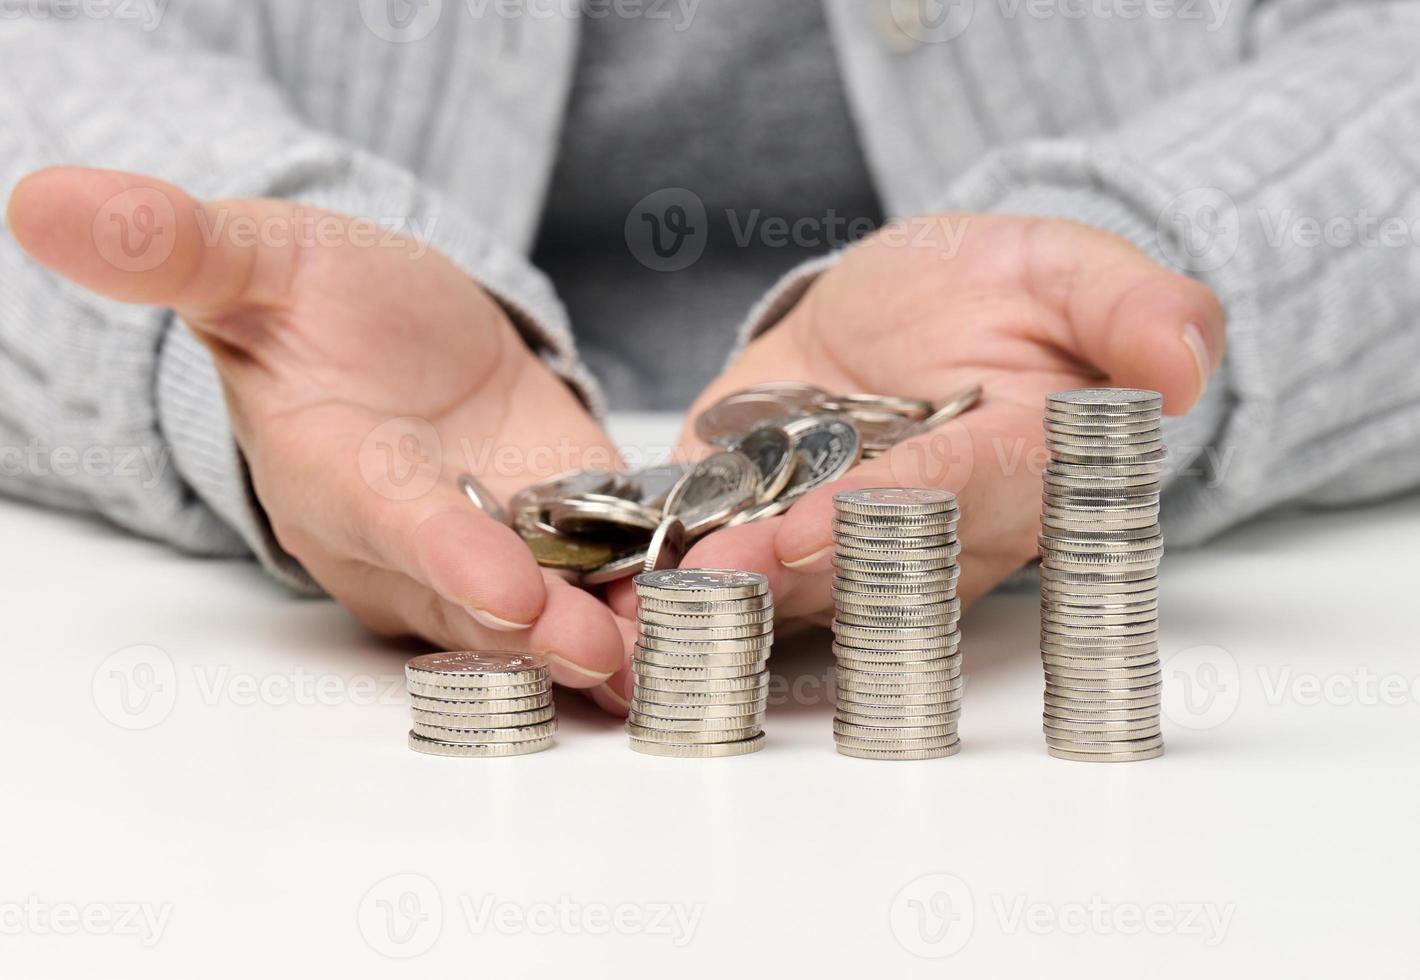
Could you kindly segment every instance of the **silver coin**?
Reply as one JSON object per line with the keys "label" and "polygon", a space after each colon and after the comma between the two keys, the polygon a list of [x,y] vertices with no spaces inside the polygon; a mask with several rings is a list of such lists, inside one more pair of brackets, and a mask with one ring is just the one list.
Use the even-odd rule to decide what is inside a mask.
{"label": "silver coin", "polygon": [[952,726],[959,721],[961,710],[959,701],[953,702],[943,710],[922,713],[919,706],[917,714],[900,714],[868,710],[868,713],[851,710],[852,705],[838,704],[834,719],[845,725],[888,730],[909,728],[919,730],[942,726]]}
{"label": "silver coin", "polygon": [[638,622],[686,630],[698,629],[704,627],[729,627],[771,624],[775,618],[772,605],[744,611],[728,611],[708,613],[688,613],[664,612],[643,606],[638,610]]}
{"label": "silver coin", "polygon": [[754,737],[760,733],[757,726],[740,729],[725,729],[709,731],[662,731],[628,722],[625,727],[630,737],[643,741],[659,743],[692,744],[718,743],[740,741]]}
{"label": "silver coin", "polygon": [[1126,709],[1117,709],[1090,711],[1070,709],[1046,704],[1043,713],[1045,717],[1059,722],[1083,726],[1105,726],[1119,722],[1128,723],[1160,717],[1160,710],[1158,705]]}
{"label": "silver coin", "polygon": [[463,716],[493,715],[537,710],[551,706],[553,702],[553,694],[548,690],[543,693],[524,697],[512,698],[452,701],[416,696],[409,697],[411,710],[420,710],[432,713]]}
{"label": "silver coin", "polygon": [[1048,725],[1042,726],[1045,735],[1057,745],[1070,744],[1071,749],[1091,749],[1114,745],[1124,742],[1136,744],[1141,740],[1161,737],[1162,733],[1160,725],[1155,723],[1128,730],[1101,730],[1081,731],[1067,728],[1063,729]]}
{"label": "silver coin", "polygon": [[816,409],[821,398],[810,393],[801,397],[786,393],[788,389],[774,388],[761,388],[734,393],[727,396],[698,415],[694,424],[694,431],[698,439],[710,444],[725,447],[731,446],[746,433],[761,425],[782,425]]}
{"label": "silver coin", "polygon": [[921,761],[951,757],[960,752],[960,741],[958,739],[940,747],[931,749],[883,749],[861,748],[840,743],[836,745],[837,751],[842,755],[856,758],[887,761]]}
{"label": "silver coin", "polygon": [[734,515],[725,523],[724,527],[733,527],[755,523],[777,516],[786,512],[792,507],[795,498],[781,498],[745,508]]}
{"label": "silver coin", "polygon": [[860,412],[864,414],[891,415],[918,421],[925,419],[933,410],[933,404],[928,400],[867,393],[831,396],[821,407],[826,411],[844,413]]}
{"label": "silver coin", "polygon": [[636,502],[619,497],[602,494],[586,494],[581,496],[561,498],[546,505],[547,521],[560,533],[575,535],[592,535],[629,531],[638,532],[653,532],[661,521],[658,513]]}
{"label": "silver coin", "polygon": [[850,691],[856,694],[903,695],[947,694],[954,695],[963,688],[962,677],[945,680],[901,680],[914,675],[871,675],[886,679],[879,681],[870,681],[844,676],[841,672],[836,680],[839,692]]}
{"label": "silver coin", "polygon": [[410,708],[412,719],[422,725],[437,728],[469,729],[474,728],[508,728],[528,726],[551,720],[554,716],[554,709],[550,706],[530,710],[510,713],[473,715],[426,710],[415,707]]}
{"label": "silver coin", "polygon": [[686,527],[680,519],[674,516],[663,519],[653,534],[640,572],[646,573],[678,568],[685,555],[688,539]]}
{"label": "silver coin", "polygon": [[669,495],[665,504],[665,514],[680,518],[689,536],[695,538],[721,526],[739,511],[754,504],[760,499],[761,485],[758,468],[750,458],[736,451],[723,451],[697,462]]}
{"label": "silver coin", "polygon": [[842,536],[859,543],[878,542],[884,547],[920,547],[925,545],[916,542],[929,542],[955,538],[957,527],[956,517],[933,523],[882,522],[872,523],[853,523],[836,516],[830,526],[834,536]]}
{"label": "silver coin", "polygon": [[1047,411],[1044,416],[1045,430],[1048,434],[1089,436],[1094,435],[1120,435],[1161,431],[1161,416],[1157,413],[1146,413],[1136,418],[1113,416],[1106,416],[1090,418]]}
{"label": "silver coin", "polygon": [[549,738],[556,732],[556,721],[551,721],[513,728],[469,729],[455,729],[431,726],[414,721],[411,732],[422,737],[457,744],[493,744],[511,742],[536,741]]}
{"label": "silver coin", "polygon": [[1162,396],[1158,392],[1140,389],[1097,387],[1057,392],[1047,395],[1047,407],[1052,410],[1078,414],[1113,413],[1124,411],[1158,411],[1162,409]]}
{"label": "silver coin", "polygon": [[863,738],[846,735],[835,737],[835,743],[840,753],[846,749],[888,751],[927,750],[945,749],[959,745],[959,736],[953,732],[942,736],[917,738]]}
{"label": "silver coin", "polygon": [[679,616],[719,615],[726,613],[772,612],[773,606],[772,597],[766,593],[745,599],[700,601],[692,600],[666,600],[644,595],[638,595],[638,616],[642,613],[669,614]]}
{"label": "silver coin", "polygon": [[405,671],[407,679],[441,687],[471,689],[547,683],[550,673],[547,661],[533,654],[492,651],[452,651],[419,655],[406,662]]}
{"label": "silver coin", "polygon": [[833,588],[839,591],[869,598],[896,596],[916,596],[931,595],[934,599],[953,594],[960,575],[960,565],[954,564],[947,567],[926,572],[904,573],[900,572],[889,579],[867,573],[839,570],[833,579]]}
{"label": "silver coin", "polygon": [[664,704],[654,700],[637,697],[636,702],[640,710],[651,717],[689,720],[693,719],[742,717],[757,714],[762,716],[767,706],[767,697],[761,696],[758,700],[716,703],[712,704],[699,702],[689,704],[677,703]]}
{"label": "silver coin", "polygon": [[681,758],[712,758],[741,756],[759,751],[764,745],[765,735],[761,732],[741,741],[704,744],[681,744],[646,741],[635,738],[630,738],[630,744],[633,750],[643,754],[662,757]]}
{"label": "silver coin", "polygon": [[649,545],[642,547],[634,547],[622,553],[608,562],[580,575],[577,582],[584,587],[604,585],[640,574],[644,569],[650,557]]}
{"label": "silver coin", "polygon": [[641,662],[633,662],[632,669],[635,676],[642,679],[654,678],[662,680],[676,680],[702,682],[737,678],[752,677],[763,672],[764,666],[757,662],[742,666],[718,666],[696,667],[663,666]]}
{"label": "silver coin", "polygon": [[980,385],[973,385],[951,395],[940,404],[935,411],[920,422],[912,435],[920,435],[953,420],[973,408],[981,401],[983,390]]}
{"label": "silver coin", "polygon": [[511,684],[493,684],[483,687],[450,686],[442,683],[426,681],[414,676],[407,676],[406,681],[408,695],[446,701],[459,701],[476,702],[540,696],[550,690],[551,680],[547,678],[534,682]]}
{"label": "silver coin", "polygon": [[959,541],[952,540],[945,544],[916,549],[880,547],[881,542],[875,542],[869,547],[860,547],[840,537],[835,543],[835,556],[846,561],[863,562],[888,562],[912,568],[929,563],[936,565],[940,563],[954,561],[960,556],[963,547]]}
{"label": "silver coin", "polygon": [[634,652],[635,663],[642,665],[654,665],[663,667],[686,668],[736,667],[762,669],[767,660],[767,653],[763,651],[748,651],[728,653],[694,654],[670,653],[664,651],[648,649],[638,645]]}
{"label": "silver coin", "polygon": [[858,529],[849,529],[835,520],[831,526],[834,541],[858,550],[873,549],[887,557],[921,557],[914,555],[900,555],[901,551],[914,552],[919,550],[958,546],[954,527],[921,533],[919,529],[913,528],[918,534],[896,534],[892,536],[871,536],[859,533]]}
{"label": "silver coin", "polygon": [[889,517],[934,515],[957,512],[957,501],[955,495],[948,491],[932,488],[915,488],[891,487],[853,490],[836,493],[833,499],[836,510],[843,514],[853,514],[868,517]]}
{"label": "silver coin", "polygon": [[841,414],[851,422],[858,431],[862,445],[864,457],[880,455],[914,435],[920,422],[910,417],[891,413],[885,413],[869,410],[849,408]]}
{"label": "silver coin", "polygon": [[883,709],[893,713],[914,713],[932,705],[946,705],[957,699],[957,692],[935,692],[923,694],[875,694],[866,692],[849,690],[835,690],[835,700],[836,704],[848,704],[857,706],[855,710]]}
{"label": "silver coin", "polygon": [[768,580],[763,574],[736,570],[712,569],[676,569],[643,574],[636,577],[637,595],[669,601],[687,601],[700,602],[760,597],[768,593]]}
{"label": "silver coin", "polygon": [[550,737],[530,741],[481,744],[462,744],[428,738],[411,731],[408,736],[408,748],[423,754],[446,757],[467,758],[486,758],[528,755],[551,748],[555,740]]}
{"label": "silver coin", "polygon": [[665,625],[645,620],[639,621],[640,636],[664,640],[686,639],[700,641],[731,640],[747,639],[762,636],[772,630],[772,617],[769,621],[752,622],[744,625],[716,626],[695,625],[690,627]]}
{"label": "silver coin", "polygon": [[556,500],[588,494],[602,494],[617,495],[617,491],[624,486],[627,479],[625,475],[602,469],[568,471],[530,485],[517,493],[509,502],[509,509],[516,518],[527,511],[539,516],[546,505]]}
{"label": "silver coin", "polygon": [[1109,763],[1143,761],[1164,755],[1164,747],[1160,744],[1155,747],[1143,750],[1130,750],[1107,753],[1080,753],[1048,746],[1048,752],[1052,757],[1070,761]]}
{"label": "silver coin", "polygon": [[1121,657],[1095,656],[1067,657],[1046,653],[1042,654],[1043,665],[1048,669],[1056,668],[1068,671],[1075,671],[1091,669],[1102,670],[1117,668],[1130,668],[1159,663],[1159,655],[1156,651],[1151,653]]}
{"label": "silver coin", "polygon": [[685,655],[701,655],[732,654],[748,652],[767,653],[772,646],[773,638],[772,631],[756,635],[732,639],[709,640],[669,638],[639,634],[637,640],[639,646],[665,653],[677,653]]}
{"label": "silver coin", "polygon": [[760,727],[763,721],[763,712],[750,711],[731,717],[671,718],[649,715],[633,706],[628,715],[628,722],[644,728],[662,732],[694,732],[715,733],[721,731],[740,731]]}
{"label": "silver coin", "polygon": [[1047,736],[1046,741],[1049,748],[1061,750],[1081,755],[1102,754],[1131,753],[1161,748],[1163,744],[1160,734],[1150,737],[1141,739],[1110,742],[1078,742]]}
{"label": "silver coin", "polygon": [[796,460],[792,440],[784,430],[776,426],[764,425],[750,431],[734,443],[733,450],[750,459],[759,474],[760,482],[757,504],[762,504],[776,500],[788,484],[794,470]]}
{"label": "silver coin", "polygon": [[822,485],[841,478],[859,461],[862,448],[861,438],[856,428],[849,422],[830,415],[812,415],[786,424],[783,428],[793,441],[796,460],[794,470],[781,498],[795,499]]}
{"label": "silver coin", "polygon": [[1059,709],[1080,712],[1092,711],[1107,712],[1145,708],[1157,708],[1161,703],[1161,691],[1156,690],[1145,694],[1118,698],[1077,698],[1046,692],[1044,702],[1047,710]]}
{"label": "silver coin", "polygon": [[508,523],[507,513],[492,493],[470,474],[464,473],[458,478],[458,485],[467,498],[480,510],[499,523]]}
{"label": "silver coin", "polygon": [[[701,695],[760,693],[767,692],[769,676],[766,672],[713,679],[699,679],[679,677],[664,677],[636,674],[634,680],[634,689],[652,692],[662,692],[680,699]],[[663,702],[664,697],[653,694],[649,699]]]}

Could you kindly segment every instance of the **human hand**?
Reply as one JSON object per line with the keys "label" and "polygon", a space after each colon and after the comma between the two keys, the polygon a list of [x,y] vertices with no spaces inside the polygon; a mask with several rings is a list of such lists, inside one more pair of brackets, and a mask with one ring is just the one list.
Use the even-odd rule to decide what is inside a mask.
{"label": "human hand", "polygon": [[[571,687],[596,688],[624,662],[625,628],[598,599],[541,570],[516,532],[471,507],[456,481],[469,468],[502,500],[541,475],[530,462],[538,451],[569,451],[596,458],[566,465],[606,466],[617,457],[609,441],[567,388],[532,355],[497,303],[447,258],[410,238],[388,235],[368,223],[277,200],[196,201],[177,188],[149,177],[61,167],[28,176],[13,192],[6,220],[22,247],[48,268],[97,293],[121,301],[173,308],[211,352],[224,387],[232,427],[277,541],[367,626],[383,634],[415,634],[445,649],[484,648],[539,652],[550,658],[554,680]],[[525,461],[490,474],[439,450],[463,445],[489,447],[488,459]],[[154,254],[135,256],[124,236],[138,218]],[[298,229],[318,222],[319,240],[302,240]]]}
{"label": "human hand", "polygon": [[[871,392],[939,401],[976,383],[986,390],[982,404],[953,422],[906,441],[834,482],[804,496],[784,517],[719,531],[702,540],[685,559],[686,567],[733,567],[767,573],[780,617],[825,620],[831,612],[832,495],[838,490],[879,486],[935,486],[957,492],[962,512],[959,596],[968,604],[1037,555],[1044,444],[1042,416],[1047,393],[1101,384],[1159,390],[1168,414],[1181,414],[1194,405],[1223,356],[1225,315],[1213,293],[1201,283],[1163,269],[1124,240],[1090,227],[1062,220],[952,213],[889,228],[853,248],[812,286],[785,318],[756,340],[699,398],[690,419],[727,394],[767,381],[803,381],[836,392]],[[635,598],[624,593],[613,596],[613,607],[630,616]],[[681,444],[691,454],[702,450],[688,425]]]}

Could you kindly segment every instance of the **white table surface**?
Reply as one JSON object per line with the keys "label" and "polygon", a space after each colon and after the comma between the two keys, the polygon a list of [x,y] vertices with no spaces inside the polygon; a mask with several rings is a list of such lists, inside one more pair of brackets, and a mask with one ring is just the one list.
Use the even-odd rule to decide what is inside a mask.
{"label": "white table surface", "polygon": [[[0,821],[0,977],[249,977],[782,976],[1128,977],[1413,975],[1420,918],[1420,679],[1414,612],[1420,497],[1353,511],[1279,519],[1247,528],[1202,551],[1171,553],[1163,569],[1168,755],[1157,761],[1111,768],[1050,760],[1043,749],[1034,594],[995,594],[964,619],[968,682],[959,757],[924,763],[869,763],[836,755],[821,682],[831,655],[819,641],[779,651],[767,750],[747,758],[701,762],[648,758],[629,751],[619,725],[576,697],[560,697],[561,732],[554,750],[527,758],[475,761],[424,758],[407,750],[401,653],[366,636],[332,603],[292,600],[245,562],[199,562],[84,520],[2,502],[0,707],[4,793]],[[653,440],[665,426],[622,420],[628,439]]]}

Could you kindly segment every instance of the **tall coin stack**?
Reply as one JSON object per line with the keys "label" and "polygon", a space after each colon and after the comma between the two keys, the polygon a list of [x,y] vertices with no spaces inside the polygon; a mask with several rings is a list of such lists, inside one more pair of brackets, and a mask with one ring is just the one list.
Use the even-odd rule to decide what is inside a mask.
{"label": "tall coin stack", "polygon": [[956,595],[960,546],[956,534],[959,514],[955,496],[947,491],[911,488],[885,488],[842,492],[835,495],[834,651],[837,662],[837,710],[833,725],[838,752],[860,758],[895,760],[942,758],[959,752],[958,722],[962,687],[959,621],[960,605]]}
{"label": "tall coin stack", "polygon": [[1160,476],[1166,455],[1160,428],[1161,395],[1149,391],[1098,388],[1057,393],[1048,398],[1044,423],[1050,458],[1046,469],[1041,538],[1041,650],[1045,673],[1044,728],[1049,755],[1074,761],[1123,762],[1154,758],[1164,753],[1160,726],[1161,676],[1157,639],[1158,568],[1164,550],[1159,524]]}
{"label": "tall coin stack", "polygon": [[556,724],[549,669],[545,659],[530,654],[463,651],[416,656],[406,664],[407,689],[410,696],[413,725],[408,737],[409,748],[424,754],[452,757],[477,758],[528,755],[551,747]]}
{"label": "tall coin stack", "polygon": [[633,653],[634,690],[627,724],[632,749],[645,754],[681,758],[703,758],[745,755],[759,750],[764,744],[763,724],[768,686],[767,661],[773,638],[773,604],[765,575],[735,570],[675,569],[642,573],[634,578],[638,599],[638,641]]}

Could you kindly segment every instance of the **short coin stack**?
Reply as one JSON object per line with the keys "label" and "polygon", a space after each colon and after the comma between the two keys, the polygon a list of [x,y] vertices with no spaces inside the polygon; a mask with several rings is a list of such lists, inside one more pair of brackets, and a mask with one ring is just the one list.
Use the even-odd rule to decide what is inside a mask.
{"label": "short coin stack", "polygon": [[1044,426],[1050,455],[1046,471],[1040,543],[1042,624],[1041,649],[1045,675],[1044,727],[1049,755],[1074,761],[1121,762],[1154,758],[1164,753],[1160,726],[1161,678],[1157,639],[1158,569],[1163,550],[1159,521],[1160,476],[1166,455],[1160,428],[1161,396],[1155,392],[1100,388],[1063,392],[1048,397]]}
{"label": "short coin stack", "polygon": [[645,754],[683,758],[704,758],[746,755],[764,746],[763,724],[768,686],[767,660],[773,640],[773,604],[765,576],[744,571],[691,569],[645,572],[636,577],[639,636],[633,655],[634,688],[627,725],[632,749]]}
{"label": "short coin stack", "polygon": [[960,546],[956,533],[959,514],[955,496],[947,491],[912,488],[885,488],[842,492],[835,495],[834,653],[837,659],[837,711],[833,725],[838,752],[860,758],[895,760],[942,758],[959,752],[958,724],[962,686],[958,600],[956,594]]}
{"label": "short coin stack", "polygon": [[556,725],[549,668],[545,660],[531,654],[465,651],[429,654],[413,658],[406,665],[407,688],[410,695],[413,726],[408,737],[409,747],[420,753],[451,757],[479,758],[533,754],[552,746]]}

